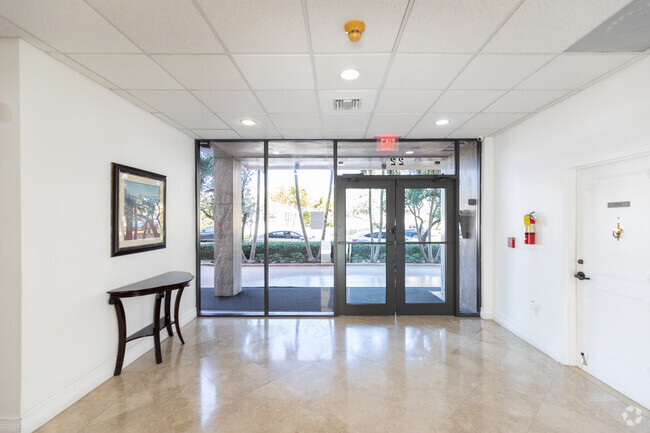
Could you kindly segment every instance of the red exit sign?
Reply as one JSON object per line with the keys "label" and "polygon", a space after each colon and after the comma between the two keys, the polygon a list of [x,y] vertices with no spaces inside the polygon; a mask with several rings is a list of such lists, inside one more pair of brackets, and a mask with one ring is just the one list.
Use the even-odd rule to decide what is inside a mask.
{"label": "red exit sign", "polygon": [[377,150],[380,152],[394,152],[399,150],[399,138],[393,136],[391,137],[377,137]]}

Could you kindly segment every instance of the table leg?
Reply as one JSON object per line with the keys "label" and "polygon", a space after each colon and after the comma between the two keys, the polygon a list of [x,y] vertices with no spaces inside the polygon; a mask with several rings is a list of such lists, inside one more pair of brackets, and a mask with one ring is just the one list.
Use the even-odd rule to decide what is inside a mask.
{"label": "table leg", "polygon": [[118,350],[116,362],[114,372],[114,376],[120,376],[123,364],[125,352],[126,338],[126,322],[124,309],[120,299],[118,298],[112,298],[109,300],[109,304],[113,304],[115,308],[117,317],[118,327]]}
{"label": "table leg", "polygon": [[162,363],[162,359],[160,337],[160,314],[161,300],[164,296],[164,292],[156,293],[153,312],[153,334],[155,350],[156,363],[158,364]]}
{"label": "table leg", "polygon": [[181,299],[182,294],[184,289],[182,286],[178,291],[178,293],[175,301],[174,312],[174,318],[177,334],[182,344],[186,344],[185,343],[180,330],[180,325],[179,310]]}
{"label": "table leg", "polygon": [[165,326],[169,337],[173,337],[173,333],[171,321],[171,304],[172,292],[173,291],[169,290],[165,292]]}

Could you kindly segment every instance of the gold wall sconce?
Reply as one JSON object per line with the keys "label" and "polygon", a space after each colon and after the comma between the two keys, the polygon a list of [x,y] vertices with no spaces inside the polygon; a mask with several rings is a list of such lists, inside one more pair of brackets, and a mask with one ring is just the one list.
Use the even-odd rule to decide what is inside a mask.
{"label": "gold wall sconce", "polygon": [[612,232],[614,239],[615,237],[617,241],[619,241],[623,232],[623,230],[620,226],[620,221],[618,221],[617,226],[617,228]]}

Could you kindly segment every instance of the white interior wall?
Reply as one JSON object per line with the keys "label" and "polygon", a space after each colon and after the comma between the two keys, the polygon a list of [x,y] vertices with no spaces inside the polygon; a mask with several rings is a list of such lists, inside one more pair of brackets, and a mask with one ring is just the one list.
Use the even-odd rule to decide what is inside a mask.
{"label": "white interior wall", "polygon": [[[483,272],[484,299],[494,300],[494,319],[555,359],[570,364],[574,363],[573,318],[575,284],[573,277],[575,254],[575,168],[582,166],[650,151],[650,57],[642,60],[568,99],[542,112],[486,142],[484,149],[492,160],[491,172],[485,174],[483,181],[484,200],[492,199],[493,239],[490,243],[483,241],[484,268],[493,269],[493,273]],[[536,210],[537,222],[537,246],[523,245],[523,214]],[[516,249],[508,249],[506,242],[508,236],[516,236]],[[537,312],[530,308],[531,300],[538,304]]]}
{"label": "white interior wall", "polygon": [[[23,432],[30,432],[112,375],[117,349],[117,328],[114,307],[108,304],[108,290],[171,270],[195,272],[194,169],[194,147],[192,139],[21,40],[20,46],[22,229],[22,402]],[[111,228],[111,161],[167,175],[167,248],[159,250],[111,258],[110,238]],[[149,297],[124,301],[129,334],[151,323],[153,299]],[[184,291],[181,313],[181,325],[196,317],[194,285]],[[128,343],[125,365],[153,346],[151,338]]]}
{"label": "white interior wall", "polygon": [[21,285],[20,266],[20,191],[19,92],[19,74],[18,39],[0,39],[0,430],[14,428],[20,419],[20,338],[21,334],[20,321],[20,289]]}

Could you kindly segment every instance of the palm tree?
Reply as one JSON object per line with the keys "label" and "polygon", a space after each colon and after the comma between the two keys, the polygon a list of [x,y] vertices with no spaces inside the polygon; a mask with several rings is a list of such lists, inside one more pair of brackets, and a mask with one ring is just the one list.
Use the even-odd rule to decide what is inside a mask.
{"label": "palm tree", "polygon": [[333,185],[333,180],[334,170],[330,170],[330,176],[329,187],[327,199],[325,206],[324,217],[324,223],[322,231],[320,243],[321,243],[321,247],[319,250],[317,257],[317,261],[321,260],[322,245],[325,239],[327,226],[328,216],[331,198],[332,189]]}
{"label": "palm tree", "polygon": [[257,180],[256,206],[255,217],[255,226],[253,234],[251,240],[251,248],[249,256],[247,260],[248,264],[254,262],[255,258],[256,244],[258,233],[259,224],[260,218],[260,189],[261,191],[260,182],[260,170],[256,170]]}
{"label": "palm tree", "polygon": [[298,173],[299,165],[297,162],[294,167],[294,181],[295,185],[296,205],[299,217],[304,240],[307,252],[308,262],[314,262],[316,261],[310,248],[309,239],[307,235],[301,203],[300,196],[300,192],[298,178]]}

